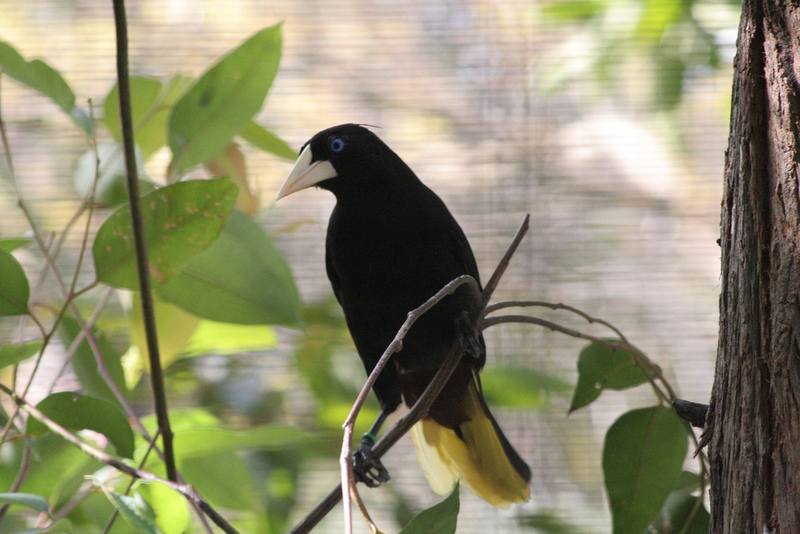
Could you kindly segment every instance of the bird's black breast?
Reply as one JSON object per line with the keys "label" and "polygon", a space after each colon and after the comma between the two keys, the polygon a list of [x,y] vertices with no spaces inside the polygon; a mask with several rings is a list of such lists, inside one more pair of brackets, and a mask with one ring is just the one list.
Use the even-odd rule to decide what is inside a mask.
{"label": "bird's black breast", "polygon": [[[478,279],[477,267],[470,247],[460,228],[440,199],[428,189],[423,187],[409,203],[395,197],[390,203],[353,206],[340,199],[331,216],[326,243],[326,266],[334,291],[344,311],[350,331],[360,355],[369,371],[394,337],[410,311],[420,306],[450,281],[464,273]],[[463,285],[455,294],[447,298],[420,318],[404,340],[404,349],[395,356],[401,371],[436,367],[442,361],[455,340],[455,320],[463,310],[472,311],[477,304],[475,294]]]}

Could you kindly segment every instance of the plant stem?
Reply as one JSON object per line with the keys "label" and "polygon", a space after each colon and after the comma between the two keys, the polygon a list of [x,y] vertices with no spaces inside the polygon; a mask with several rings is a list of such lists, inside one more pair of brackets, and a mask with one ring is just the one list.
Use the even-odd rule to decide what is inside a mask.
{"label": "plant stem", "polygon": [[143,315],[143,319],[151,370],[151,381],[157,419],[162,438],[162,446],[168,479],[174,482],[178,481],[173,448],[173,435],[169,421],[167,403],[157,337],[152,290],[149,271],[149,261],[144,232],[136,165],[129,79],[127,25],[124,0],[113,0],[116,33],[118,88],[123,149],[126,168],[126,180],[131,217],[133,238]]}

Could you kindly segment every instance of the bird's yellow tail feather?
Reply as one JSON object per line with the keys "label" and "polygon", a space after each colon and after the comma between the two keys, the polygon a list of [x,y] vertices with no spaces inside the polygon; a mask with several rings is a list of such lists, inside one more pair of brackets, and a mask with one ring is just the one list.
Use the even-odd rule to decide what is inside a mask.
{"label": "bird's yellow tail feather", "polygon": [[471,383],[465,401],[468,420],[458,426],[460,436],[455,431],[439,424],[431,418],[425,418],[413,426],[412,433],[419,463],[432,489],[439,494],[446,494],[458,480],[477,495],[496,507],[507,508],[512,504],[526,502],[530,496],[528,481],[524,479],[510,461],[496,427],[487,411],[476,385]]}

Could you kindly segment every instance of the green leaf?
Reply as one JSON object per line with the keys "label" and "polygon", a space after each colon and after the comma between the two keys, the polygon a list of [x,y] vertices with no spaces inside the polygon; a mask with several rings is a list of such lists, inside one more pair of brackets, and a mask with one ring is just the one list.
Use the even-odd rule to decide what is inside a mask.
{"label": "green leaf", "polygon": [[[231,211],[236,198],[236,187],[226,179],[182,181],[156,190],[142,198],[142,210],[150,263],[150,271],[154,285],[162,284],[175,274],[187,260],[210,245],[217,237]],[[93,247],[95,267],[99,280],[115,287],[134,289],[138,287],[129,208],[125,205],[115,211],[102,225],[98,231]]]}
{"label": "green leaf", "polygon": [[296,324],[300,315],[300,299],[291,271],[285,261],[275,248],[261,226],[235,209],[219,238],[207,249],[190,260],[177,276],[159,289],[158,294],[164,300],[172,303],[199,317],[221,322],[244,324]]}
{"label": "green leaf", "polygon": [[32,89],[36,90],[52,100],[55,104],[71,117],[87,134],[91,134],[91,124],[89,119],[83,111],[75,107],[75,95],[60,73],[41,60],[26,61],[17,50],[7,43],[0,41],[0,66],[2,73],[8,75]]}
{"label": "green leaf", "polygon": [[[672,491],[665,501],[658,515],[646,532],[696,534],[708,534],[710,530],[710,516],[704,505],[696,503],[700,498],[681,491]],[[692,516],[695,505],[699,506]]]}
{"label": "green leaf", "polygon": [[18,344],[11,344],[0,346],[0,369],[17,364],[35,355],[40,351],[43,344],[41,340],[36,340]]}
{"label": "green leaf", "polygon": [[[73,185],[77,193],[85,197],[91,193],[93,184],[95,187],[95,202],[102,206],[116,206],[127,202],[126,171],[122,148],[118,143],[107,142],[98,144],[96,150],[90,149],[81,156],[72,174]],[[140,180],[148,178],[144,172],[145,164],[141,151],[136,147],[135,153],[137,172]]]}
{"label": "green leaf", "polygon": [[661,39],[665,31],[670,25],[674,24],[683,16],[686,3],[679,0],[642,0],[643,8],[639,17],[636,32],[636,36],[647,44],[655,44]]}
{"label": "green leaf", "polygon": [[[85,339],[79,344],[70,361],[74,372],[78,379],[85,394],[107,401],[121,409],[121,405],[110,387],[99,373],[97,362],[93,351],[88,341]],[[113,381],[122,392],[126,394],[126,388],[121,360],[121,356],[107,338],[95,328],[92,330],[100,353],[100,357]],[[65,347],[70,347],[82,330],[78,322],[73,316],[64,316],[59,326],[59,334]]]}
{"label": "green leaf", "polygon": [[574,21],[585,21],[594,17],[604,11],[607,6],[607,2],[594,0],[552,0],[544,4],[542,14],[557,23],[562,23]]}
{"label": "green leaf", "polygon": [[612,517],[614,534],[641,534],[656,516],[681,475],[681,469],[688,447],[688,436],[684,425],[672,409],[660,406],[631,410],[623,415],[608,429],[603,450],[603,468]]}
{"label": "green leaf", "polygon": [[222,426],[188,429],[175,432],[175,446],[176,456],[184,459],[201,456],[205,456],[225,451],[234,451],[247,448],[265,450],[270,449],[275,450],[286,449],[292,446],[296,446],[308,440],[309,436],[307,432],[293,427],[273,425],[263,425],[254,428],[239,430],[221,427]]}
{"label": "green leaf", "polygon": [[454,534],[456,530],[460,503],[459,498],[459,486],[456,485],[451,494],[439,503],[419,513],[401,530],[400,534]]}
{"label": "green leaf", "polygon": [[[161,366],[166,369],[183,355],[183,350],[187,342],[191,338],[199,323],[200,319],[178,307],[165,302],[159,298],[157,294],[153,294],[153,302],[157,328],[158,332],[167,332],[169,335],[159,335],[158,343]],[[149,368],[149,353],[144,326],[144,320],[140,292],[134,292],[132,296],[132,307],[128,314],[131,345],[127,353],[122,357],[127,383],[132,388],[138,383],[141,373]]]}
{"label": "green leaf", "polygon": [[120,513],[123,517],[138,533],[147,534],[162,534],[154,522],[154,514],[150,508],[138,492],[131,496],[119,494],[110,487],[98,480],[93,478],[96,485],[101,488],[103,492],[112,504]]}
{"label": "green leaf", "polygon": [[[167,124],[172,107],[194,81],[190,77],[174,76],[165,82],[157,79],[138,76],[134,76],[130,78],[131,102],[131,108],[136,145],[141,149],[144,159],[148,158],[167,143]],[[117,142],[121,142],[121,126],[119,112],[118,88],[116,84],[106,97],[104,105],[104,121],[107,128]]]}
{"label": "green leaf", "polygon": [[665,110],[672,110],[681,102],[684,89],[684,77],[687,66],[681,57],[672,49],[665,50],[655,55],[655,75],[656,81],[654,89],[655,95],[655,103],[658,109]]}
{"label": "green leaf", "polygon": [[562,518],[569,513],[559,513],[551,511],[543,511],[538,513],[521,517],[520,522],[524,525],[533,529],[540,534],[578,534],[584,532],[566,521]]}
{"label": "green leaf", "polygon": [[163,483],[156,482],[139,486],[139,492],[151,508],[154,515],[155,524],[163,534],[182,534],[189,531],[190,521],[190,512],[186,498],[176,491]]}
{"label": "green leaf", "polygon": [[265,325],[241,325],[229,323],[223,323],[207,320],[201,320],[182,352],[187,356],[193,356],[212,353],[221,354],[232,354],[271,349],[277,345],[278,339],[274,329]]}
{"label": "green leaf", "polygon": [[215,507],[227,508],[235,510],[251,510],[261,508],[257,498],[258,493],[251,473],[239,454],[231,451],[222,451],[212,455],[192,457],[179,462],[179,471],[192,486]]}
{"label": "green leaf", "polygon": [[586,406],[598,398],[604,389],[622,390],[634,387],[647,381],[647,376],[636,364],[632,353],[622,348],[612,349],[604,345],[593,342],[583,348],[580,354],[578,364],[578,381],[574,393],[570,411]]}
{"label": "green leaf", "polygon": [[0,238],[0,250],[11,252],[29,243],[32,240],[29,238],[20,237],[18,238]]}
{"label": "green leaf", "polygon": [[[132,458],[134,447],[134,437],[130,426],[121,410],[105,400],[78,394],[74,392],[61,392],[49,395],[37,405],[38,409],[49,418],[69,430],[77,430],[88,429],[102,434],[114,444],[119,455],[128,458]],[[28,424],[28,433],[33,434],[46,431],[45,425],[37,420],[30,418]]]}
{"label": "green leaf", "polygon": [[10,252],[0,249],[0,316],[6,316],[23,315],[28,313],[28,301],[30,297],[30,291],[28,281],[22,266]]}
{"label": "green leaf", "polygon": [[520,407],[534,408],[539,407],[546,403],[548,393],[567,391],[570,387],[568,383],[554,376],[534,370],[517,366],[485,369],[481,374],[481,382],[484,395],[491,406]]}
{"label": "green leaf", "polygon": [[700,478],[698,474],[690,471],[682,471],[682,472],[674,488],[676,490],[682,491],[686,493],[690,493],[700,488]]}
{"label": "green leaf", "polygon": [[0,502],[11,504],[15,504],[27,507],[44,513],[49,514],[49,505],[46,499],[38,495],[23,493],[0,493]]}
{"label": "green leaf", "polygon": [[[42,496],[52,503],[65,503],[74,496],[85,481],[84,476],[99,469],[102,465],[89,457],[72,445],[53,433],[47,433],[27,442],[32,443],[35,462],[35,466],[26,478],[23,488],[24,492],[37,494]],[[7,449],[10,443],[3,446]]]}
{"label": "green leaf", "polygon": [[251,121],[239,132],[239,136],[257,148],[291,161],[297,158],[298,152],[283,140],[259,124],[254,121]]}
{"label": "green leaf", "polygon": [[281,25],[276,25],[258,32],[228,54],[202,76],[174,106],[168,125],[168,142],[173,155],[169,172],[172,181],[185,171],[216,156],[226,147],[233,137],[239,134],[261,108],[277,72],[281,54]]}

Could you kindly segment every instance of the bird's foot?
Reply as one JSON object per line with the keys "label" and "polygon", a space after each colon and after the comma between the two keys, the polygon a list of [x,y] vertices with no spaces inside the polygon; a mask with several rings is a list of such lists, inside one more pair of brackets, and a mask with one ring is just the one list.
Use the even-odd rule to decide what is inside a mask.
{"label": "bird's foot", "polygon": [[480,334],[469,315],[465,310],[456,320],[456,328],[459,341],[464,351],[464,356],[472,359],[476,361],[480,361],[483,350],[480,341]]}
{"label": "bird's foot", "polygon": [[353,468],[355,479],[371,488],[377,487],[382,483],[391,479],[388,471],[380,461],[380,460],[374,457],[372,449],[374,442],[370,436],[365,436],[357,448],[353,455]]}

